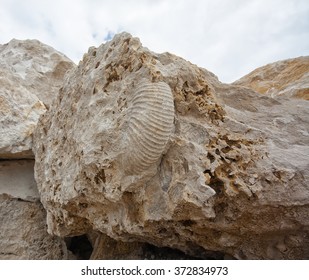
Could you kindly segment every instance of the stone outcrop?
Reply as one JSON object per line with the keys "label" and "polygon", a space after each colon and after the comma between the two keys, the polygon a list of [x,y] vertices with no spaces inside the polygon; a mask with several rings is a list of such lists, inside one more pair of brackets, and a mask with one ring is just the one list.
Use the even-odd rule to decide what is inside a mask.
{"label": "stone outcrop", "polygon": [[46,214],[44,209],[39,200],[39,195],[33,173],[34,160],[16,160],[12,161],[0,161],[0,254],[0,259],[68,259],[69,257],[65,243],[61,238],[48,235],[46,227]]}
{"label": "stone outcrop", "polygon": [[[238,84],[228,85],[220,83],[215,75],[170,53],[156,54],[143,47],[139,41],[125,32],[115,36],[113,40],[97,48],[91,47],[77,67],[68,74],[51,108],[42,115],[34,133],[35,175],[43,205],[47,212],[48,233],[62,237],[80,235],[95,231],[120,242],[146,242],[157,246],[178,249],[192,256],[206,256],[207,252],[230,255],[239,259],[300,259],[309,257],[309,161],[309,145],[308,141],[309,113],[308,101],[280,95],[264,95]],[[103,242],[93,242],[97,257],[106,246]]]}
{"label": "stone outcrop", "polygon": [[34,177],[34,156],[32,152],[32,134],[40,116],[48,108],[59,89],[66,71],[74,67],[74,63],[57,51],[35,40],[28,40],[24,41],[12,40],[8,44],[0,45],[0,259],[66,259],[71,258],[63,239],[47,234],[46,213],[40,201],[40,197]]}
{"label": "stone outcrop", "polygon": [[46,225],[45,221],[46,217],[45,211],[41,204],[38,200],[34,201],[29,201],[16,198],[0,193],[0,259],[4,260],[5,259],[33,259],[37,260],[44,259],[68,259],[69,257],[65,242],[59,237],[48,235],[46,231]]}
{"label": "stone outcrop", "polygon": [[309,56],[305,56],[276,62],[260,67],[233,83],[235,85],[241,85],[249,88],[257,92],[268,95],[273,97],[282,95],[283,96],[302,99],[309,100]]}
{"label": "stone outcrop", "polygon": [[8,44],[0,45],[0,129],[1,133],[0,142],[0,158],[34,158],[31,151],[32,145],[32,134],[39,117],[50,105],[53,99],[57,94],[62,83],[64,74],[70,69],[74,67],[74,63],[62,54],[50,47],[35,40],[26,40],[24,41],[12,39]]}

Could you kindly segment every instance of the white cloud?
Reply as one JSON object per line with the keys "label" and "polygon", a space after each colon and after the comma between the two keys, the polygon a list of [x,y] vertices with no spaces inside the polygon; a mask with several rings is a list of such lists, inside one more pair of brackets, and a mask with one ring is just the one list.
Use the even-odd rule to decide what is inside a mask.
{"label": "white cloud", "polygon": [[168,51],[181,56],[190,61],[215,73],[222,81],[231,82],[257,67],[276,60],[304,55],[308,55],[309,47],[309,2],[305,0],[216,0],[174,1],[156,0],[115,0],[111,1],[87,0],[31,0],[27,1],[19,0],[0,0],[0,45],[14,38],[22,39],[35,38],[61,51],[76,62],[80,60],[89,47],[93,45],[98,46],[114,33],[122,31],[127,31],[140,38],[143,45],[156,52]]}

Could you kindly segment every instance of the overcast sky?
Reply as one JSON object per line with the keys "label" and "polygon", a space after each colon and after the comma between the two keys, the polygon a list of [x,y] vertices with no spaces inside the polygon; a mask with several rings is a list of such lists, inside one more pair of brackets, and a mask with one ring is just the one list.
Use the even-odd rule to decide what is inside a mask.
{"label": "overcast sky", "polygon": [[155,52],[162,52],[167,51],[180,56],[214,73],[224,82],[231,82],[248,73],[258,67],[278,60],[301,56],[309,54],[309,0],[110,0],[0,0],[0,44],[8,43],[12,38],[21,39],[37,39],[49,45],[62,52],[77,63],[90,46],[98,46],[111,38],[115,33],[126,31],[139,38],[144,46]]}

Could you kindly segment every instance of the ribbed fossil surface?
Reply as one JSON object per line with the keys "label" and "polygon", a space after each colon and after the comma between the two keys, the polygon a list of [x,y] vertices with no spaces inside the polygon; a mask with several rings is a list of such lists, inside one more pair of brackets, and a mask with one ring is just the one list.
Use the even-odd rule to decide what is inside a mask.
{"label": "ribbed fossil surface", "polygon": [[137,86],[135,95],[132,101],[129,113],[129,128],[128,135],[129,139],[127,155],[125,164],[128,166],[127,171],[131,173],[137,174],[147,169],[153,164],[157,162],[161,156],[164,150],[173,129],[174,117],[174,107],[173,96],[170,87],[164,82],[153,83],[147,82],[142,82]]}

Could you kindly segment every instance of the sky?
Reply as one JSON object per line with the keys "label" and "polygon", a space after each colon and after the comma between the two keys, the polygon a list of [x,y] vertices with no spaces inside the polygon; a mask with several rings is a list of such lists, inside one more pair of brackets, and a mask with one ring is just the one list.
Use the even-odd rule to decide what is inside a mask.
{"label": "sky", "polygon": [[178,55],[189,61],[214,73],[223,82],[229,83],[238,79],[256,68],[275,61],[301,56],[309,55],[309,0],[110,0],[0,0],[0,44],[5,44],[14,38],[19,39],[37,39],[63,53],[76,63],[80,61],[90,46],[98,46],[110,39],[117,33],[125,31],[139,38],[144,46],[157,53],[168,52]]}

